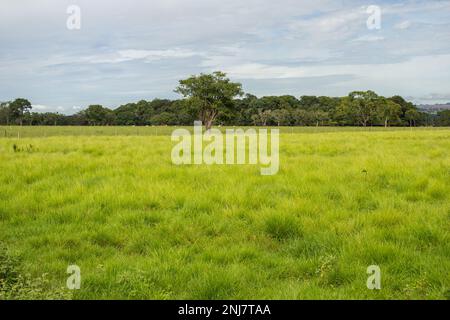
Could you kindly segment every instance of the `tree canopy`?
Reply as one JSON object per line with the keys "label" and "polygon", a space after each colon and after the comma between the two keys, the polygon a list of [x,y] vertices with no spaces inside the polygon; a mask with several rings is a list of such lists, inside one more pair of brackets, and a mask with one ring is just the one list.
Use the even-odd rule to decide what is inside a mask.
{"label": "tree canopy", "polygon": [[175,91],[185,97],[196,111],[207,129],[211,128],[214,121],[220,113],[227,113],[234,108],[233,98],[243,95],[242,87],[240,83],[235,83],[230,81],[223,72],[218,71],[211,74],[201,74],[197,76],[192,76],[184,80],[179,80],[179,85]]}
{"label": "tree canopy", "polygon": [[48,112],[44,113],[32,112],[31,102],[22,98],[0,104],[0,124],[39,125],[134,125],[138,126],[155,125],[192,125],[195,120],[201,120],[208,130],[212,125],[265,126],[407,126],[419,126],[423,125],[450,126],[450,111],[446,110],[433,114],[419,111],[413,103],[406,101],[402,96],[384,97],[372,91],[354,91],[343,97],[333,97],[304,95],[297,97],[291,95],[258,97],[248,93],[244,95],[241,84],[233,82],[223,72],[215,72],[211,74],[200,74],[180,81],[175,91],[182,95],[184,99],[174,100],[165,99],[143,100],[125,104],[114,109],[96,104],[91,105],[76,114],[70,115]]}

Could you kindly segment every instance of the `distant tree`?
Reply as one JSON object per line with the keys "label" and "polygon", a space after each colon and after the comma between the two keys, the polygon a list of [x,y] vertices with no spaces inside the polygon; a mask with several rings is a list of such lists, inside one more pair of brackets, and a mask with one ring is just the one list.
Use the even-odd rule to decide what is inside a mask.
{"label": "distant tree", "polygon": [[341,98],[339,103],[333,113],[333,118],[336,123],[340,125],[353,125],[357,124],[356,116],[353,114],[351,104],[352,102],[350,96],[346,96]]}
{"label": "distant tree", "polygon": [[329,113],[336,109],[338,105],[340,102],[340,98],[324,96],[321,96],[317,98],[318,103],[317,106],[318,106],[317,109]]}
{"label": "distant tree", "polygon": [[437,124],[440,126],[450,126],[450,110],[444,110],[439,112],[438,111],[437,118]]}
{"label": "distant tree", "polygon": [[192,125],[195,120],[198,119],[198,110],[192,106],[187,99],[183,99],[181,100],[176,100],[172,102],[170,108],[170,112],[175,116],[177,123],[175,124],[184,125]]}
{"label": "distant tree", "polygon": [[272,119],[272,110],[265,110],[259,109],[257,114],[252,115],[252,119],[254,123],[254,125],[261,126],[267,126],[268,122]]}
{"label": "distant tree", "polygon": [[134,124],[136,125],[140,125],[140,126],[149,124],[150,120],[150,119],[154,114],[154,110],[152,106],[152,102],[144,101],[146,100],[142,100],[135,104],[135,111],[134,109],[135,119]]}
{"label": "distant tree", "polygon": [[278,110],[279,109],[285,109],[291,112],[293,110],[299,107],[299,101],[296,97],[289,95],[284,95],[277,98],[279,102]]}
{"label": "distant tree", "polygon": [[234,99],[235,110],[234,117],[235,118],[229,119],[228,125],[248,125],[253,123],[252,117],[256,112],[254,101],[256,101],[259,99],[255,96],[250,94],[245,94],[244,98],[240,99]]}
{"label": "distant tree", "polygon": [[272,96],[265,96],[253,101],[252,100],[252,105],[251,105],[253,109],[257,110],[261,109],[262,111],[269,110],[273,111],[274,110],[281,108],[281,103],[282,101],[278,98],[280,97]]}
{"label": "distant tree", "polygon": [[294,125],[303,126],[307,126],[314,122],[313,116],[313,112],[302,109],[296,109],[292,111],[292,116],[294,124]]}
{"label": "distant tree", "polygon": [[31,104],[27,99],[19,98],[9,104],[10,118],[10,120],[15,122],[21,125],[22,127],[25,114],[29,113],[29,112],[32,108]]}
{"label": "distant tree", "polygon": [[320,109],[320,103],[318,97],[314,96],[301,96],[299,102],[300,108],[307,110],[315,110]]}
{"label": "distant tree", "polygon": [[0,124],[4,124],[9,125],[10,111],[9,106],[10,102],[1,102],[0,105]]}
{"label": "distant tree", "polygon": [[233,98],[243,95],[241,84],[232,82],[227,78],[225,73],[221,72],[215,72],[211,74],[201,74],[197,76],[192,76],[187,79],[179,81],[179,86],[174,91],[189,99],[195,109],[196,108],[201,121],[203,122],[207,130],[211,128],[214,121],[220,113],[234,107]]}
{"label": "distant tree", "polygon": [[67,125],[80,126],[88,125],[89,124],[87,119],[84,113],[83,112],[79,112],[73,115],[67,116],[65,120]]}
{"label": "distant tree", "polygon": [[283,125],[288,125],[290,124],[291,116],[290,112],[286,109],[277,109],[271,112],[271,114],[272,118],[278,126]]}
{"label": "distant tree", "polygon": [[355,91],[350,93],[349,96],[350,99],[349,104],[350,112],[354,114],[358,122],[365,127],[369,124],[376,118],[377,114],[377,106],[380,100],[379,96],[375,92],[368,90],[370,91]]}
{"label": "distant tree", "polygon": [[392,121],[396,121],[400,120],[401,112],[401,106],[393,101],[388,99],[380,99],[380,102],[378,106],[379,110],[378,111],[380,117],[383,122],[385,127],[388,127],[390,122]]}
{"label": "distant tree", "polygon": [[398,95],[394,96],[387,99],[390,100],[398,104],[401,108],[401,113],[400,118],[404,123],[405,125],[410,123],[408,119],[406,119],[406,115],[407,111],[412,110],[417,110],[413,103],[407,101],[402,97]]}
{"label": "distant tree", "polygon": [[151,124],[154,125],[173,125],[177,124],[177,119],[175,115],[171,113],[167,112],[162,112],[162,113],[155,115],[150,119]]}
{"label": "distant tree", "polygon": [[90,105],[86,110],[82,111],[82,114],[86,119],[89,125],[109,125],[113,123],[114,121],[114,115],[111,110],[100,105]]}
{"label": "distant tree", "polygon": [[438,116],[437,114],[433,114],[426,112],[419,111],[419,119],[417,122],[418,125],[429,126],[438,125],[437,122]]}
{"label": "distant tree", "polygon": [[127,103],[129,104],[122,105],[117,108],[113,111],[115,119],[115,124],[118,125],[137,125],[143,121],[144,121],[143,117],[144,117],[140,112],[140,111],[136,103]]}
{"label": "distant tree", "polygon": [[59,124],[62,124],[64,117],[64,116],[58,113],[49,113],[51,112],[42,114],[42,119],[40,124],[43,125],[51,125],[55,126]]}
{"label": "distant tree", "polygon": [[414,109],[411,109],[407,111],[406,110],[405,117],[407,121],[408,119],[410,126],[416,126],[416,121],[419,120],[420,116],[419,112],[418,111]]}
{"label": "distant tree", "polygon": [[65,115],[53,112],[40,113],[36,112],[32,112],[25,117],[26,118],[26,122],[30,124],[31,125],[39,125],[48,126],[65,125],[72,124],[69,122],[70,116],[65,116]]}
{"label": "distant tree", "polygon": [[28,120],[27,118],[27,123],[32,126],[35,125],[43,125],[44,120],[44,114],[36,112],[32,112],[32,114],[31,112]]}
{"label": "distant tree", "polygon": [[320,110],[316,110],[311,112],[312,118],[314,119],[316,126],[323,125],[327,121],[329,121],[329,115],[327,112]]}
{"label": "distant tree", "polygon": [[291,95],[257,97],[247,93],[242,99],[240,85],[232,83],[221,72],[210,75],[195,76],[180,82],[179,90],[187,98],[178,100],[156,99],[149,101],[144,100],[134,103],[129,103],[112,110],[99,105],[91,105],[86,109],[73,115],[64,115],[56,113],[48,113],[30,112],[28,99],[17,99],[11,103],[0,103],[0,124],[59,125],[147,125],[151,124],[188,125],[200,117],[208,128],[213,122],[223,125],[258,125],[262,126],[277,125],[299,125],[303,126],[334,125],[411,125],[443,125],[447,121],[445,112],[439,115],[419,111],[415,105],[399,96],[387,98],[378,95],[372,91],[355,91],[344,97],[303,96],[299,99]]}

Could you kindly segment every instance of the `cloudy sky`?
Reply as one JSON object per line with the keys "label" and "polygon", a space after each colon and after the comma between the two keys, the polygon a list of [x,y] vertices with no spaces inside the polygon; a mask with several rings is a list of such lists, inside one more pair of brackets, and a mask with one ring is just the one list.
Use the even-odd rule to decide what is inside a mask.
{"label": "cloudy sky", "polygon": [[[0,0],[0,102],[24,96],[32,102],[35,110],[74,113],[90,104],[101,104],[113,108],[125,103],[145,99],[178,97],[173,91],[178,80],[200,72],[225,71],[234,80],[242,83],[245,91],[258,95],[323,95],[342,96],[351,91],[372,89],[385,96],[400,94],[418,103],[450,102],[450,1],[438,0],[393,1],[381,0],[362,1],[356,0],[148,0]],[[81,8],[81,29],[72,31],[67,28],[68,8],[71,4]],[[367,8],[372,5],[381,7],[381,29],[369,29]]]}

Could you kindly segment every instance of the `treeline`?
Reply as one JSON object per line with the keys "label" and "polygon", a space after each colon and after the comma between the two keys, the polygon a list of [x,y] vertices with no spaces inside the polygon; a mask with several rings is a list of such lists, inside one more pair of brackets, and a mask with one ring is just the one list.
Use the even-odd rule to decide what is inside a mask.
{"label": "treeline", "polygon": [[[439,126],[450,126],[450,110],[442,111],[435,115],[419,111],[415,105],[400,96],[395,96],[387,98],[378,95],[372,91],[355,91],[344,97],[308,96],[302,96],[298,98],[289,95],[283,96],[269,96],[258,98],[253,95],[247,94],[242,98],[233,100],[232,104],[226,108],[226,112],[221,112],[215,121],[215,125],[264,126]],[[192,125],[194,120],[198,119],[197,109],[193,107],[190,100],[178,100],[156,99],[149,101],[142,100],[136,103],[125,104],[113,110],[100,105],[91,105],[84,110],[72,115],[65,115],[58,113],[43,113],[33,112],[31,103],[25,99],[18,99],[0,104],[0,125],[88,125],[92,126],[109,125],[137,126],[156,125]]]}

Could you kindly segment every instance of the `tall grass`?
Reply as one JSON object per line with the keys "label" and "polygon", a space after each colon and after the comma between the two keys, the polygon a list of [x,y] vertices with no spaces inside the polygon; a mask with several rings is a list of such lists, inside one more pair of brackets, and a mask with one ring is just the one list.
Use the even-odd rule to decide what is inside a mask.
{"label": "tall grass", "polygon": [[[38,128],[21,128],[21,137],[0,138],[0,242],[21,259],[21,271],[35,278],[45,273],[51,287],[58,291],[67,281],[67,265],[76,264],[81,268],[82,288],[71,293],[75,299],[180,299],[185,298],[200,299],[264,299],[330,299],[444,299],[450,297],[450,130],[381,130],[325,129],[309,128],[299,132],[284,131],[280,138],[280,172],[274,176],[260,176],[259,166],[173,166],[170,157],[172,144],[168,135],[172,128],[161,128],[158,135],[150,134],[152,127],[130,128]],[[366,288],[366,267],[374,264],[380,266],[382,273],[382,291],[372,291]],[[144,130],[147,134],[133,134],[133,130]]]}
{"label": "tall grass", "polygon": [[[169,126],[0,126],[0,138],[13,138],[65,136],[170,136],[175,127]],[[448,128],[432,127],[419,127],[415,128],[403,127],[391,127],[387,128],[381,127],[324,127],[320,126],[318,127],[272,127],[280,130],[281,133],[292,134],[303,133],[350,132],[373,132],[412,131],[448,130]],[[179,126],[176,128],[183,128],[192,131],[192,126]],[[217,127],[223,131],[227,128],[235,128],[233,127]]]}

